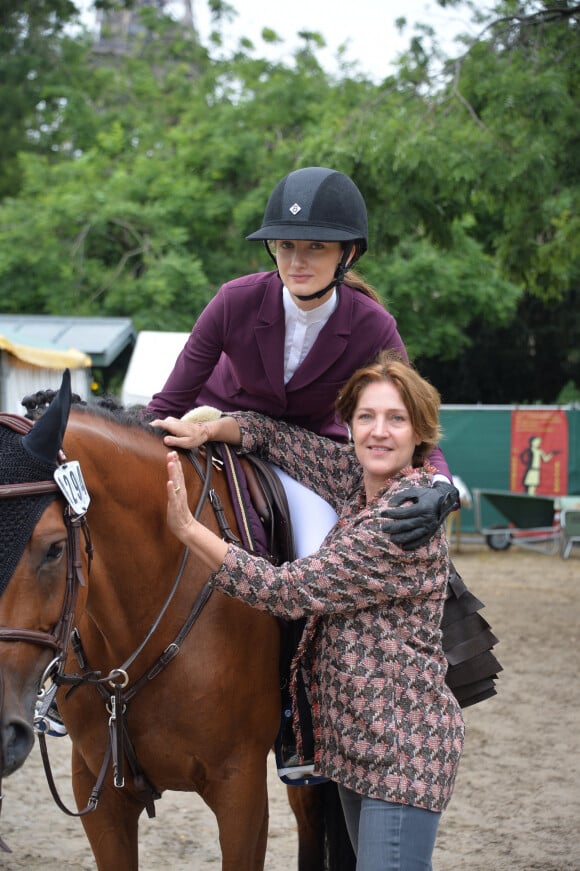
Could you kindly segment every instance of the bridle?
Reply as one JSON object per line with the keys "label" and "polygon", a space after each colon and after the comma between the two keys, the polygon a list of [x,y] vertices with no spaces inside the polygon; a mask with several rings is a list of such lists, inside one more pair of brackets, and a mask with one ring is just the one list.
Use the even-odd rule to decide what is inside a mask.
{"label": "bridle", "polygon": [[[161,795],[148,781],[139,765],[133,745],[128,733],[125,714],[128,701],[144,686],[156,677],[178,654],[185,639],[211,595],[212,590],[207,580],[194,602],[188,616],[173,640],[144,674],[129,687],[128,669],[145,647],[157,629],[179,586],[185,567],[189,551],[185,549],[172,587],[145,638],[125,662],[105,676],[89,667],[77,630],[72,630],[79,585],[85,585],[82,566],[80,534],[82,529],[89,561],[88,567],[89,575],[93,548],[85,515],[75,515],[68,504],[63,512],[67,532],[67,569],[65,593],[60,617],[51,632],[27,629],[0,627],[0,641],[15,641],[26,642],[52,648],[56,654],[43,673],[40,688],[51,677],[54,684],[77,687],[83,684],[94,685],[102,696],[110,715],[109,722],[110,739],[100,771],[86,807],[78,812],[70,811],[61,801],[54,782],[46,748],[46,737],[42,731],[38,735],[46,776],[54,799],[61,810],[71,816],[82,816],[96,808],[111,759],[113,763],[115,787],[124,787],[124,758],[128,761],[138,793],[150,817],[155,815],[153,802]],[[194,515],[198,519],[207,499],[212,505],[222,536],[225,540],[239,544],[239,540],[230,528],[218,494],[210,484],[214,460],[212,443],[206,443],[205,447],[205,470],[194,452],[186,453],[202,482],[202,489]],[[0,499],[61,492],[54,479],[42,481],[0,485]],[[32,426],[32,422],[17,415],[0,414],[0,425],[7,426],[20,434],[26,434]],[[64,674],[64,666],[71,643],[81,667],[82,674]],[[58,457],[59,466],[67,461],[61,450]]]}
{"label": "bridle", "polygon": [[[85,515],[75,515],[67,504],[64,513],[64,520],[67,531],[67,568],[65,592],[60,616],[51,632],[19,628],[0,627],[0,641],[21,641],[52,648],[57,654],[46,671],[45,676],[62,667],[66,657],[79,585],[85,586],[82,564],[80,540],[81,529],[84,535],[86,550],[89,556],[89,568],[92,554],[92,547]],[[0,485],[0,499],[6,499],[61,492],[54,479],[35,482],[10,483]],[[28,433],[33,424],[28,419],[8,414],[0,414],[0,424],[5,426],[22,435]],[[67,460],[61,452],[57,458],[60,465]]]}
{"label": "bridle", "polygon": [[[41,687],[51,674],[61,672],[66,659],[79,586],[85,584],[82,567],[80,533],[82,529],[89,558],[89,567],[92,553],[89,530],[84,515],[74,515],[67,504],[64,513],[64,520],[67,531],[67,567],[65,591],[60,616],[51,632],[22,628],[0,627],[0,642],[24,642],[50,648],[56,654],[45,670],[40,682]],[[44,481],[13,483],[0,485],[0,499],[20,498],[28,496],[41,495],[60,492],[55,480],[42,480]],[[27,418],[3,413],[0,417],[0,424],[11,429],[18,434],[24,435],[29,432],[33,424]],[[0,711],[2,710],[3,678],[0,673]],[[0,836],[0,849],[9,853],[9,848]],[[59,455],[58,462],[65,462],[64,455]],[[0,793],[0,808],[2,804],[2,797]]]}

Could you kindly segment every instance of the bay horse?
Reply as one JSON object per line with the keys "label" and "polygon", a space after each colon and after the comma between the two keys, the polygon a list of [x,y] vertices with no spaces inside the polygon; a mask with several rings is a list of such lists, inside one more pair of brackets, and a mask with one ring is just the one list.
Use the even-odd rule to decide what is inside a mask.
{"label": "bay horse", "polygon": [[[0,585],[0,775],[7,776],[23,764],[33,744],[33,718],[38,688],[49,675],[59,684],[58,705],[72,742],[72,784],[78,810],[99,870],[138,870],[138,821],[143,810],[154,816],[154,801],[166,790],[196,791],[217,817],[223,871],[263,871],[269,819],[265,767],[280,724],[279,627],[276,620],[216,591],[210,594],[206,576],[166,527],[165,448],[158,434],[145,424],[92,408],[71,407],[70,380],[66,372],[57,397],[30,429],[23,417],[0,416],[0,527],[5,540],[0,551],[7,572]],[[201,471],[188,463],[185,472],[192,506],[203,523],[219,534],[241,537],[227,484],[209,455]],[[319,836],[320,800],[329,791],[323,787],[288,787],[298,824],[301,870],[319,871],[332,861]],[[66,473],[57,492],[51,475],[57,459]],[[331,868],[354,867],[345,852]],[[87,494],[91,500],[86,514],[76,506]],[[17,464],[5,457],[20,456]],[[80,462],[81,477],[73,461]]]}

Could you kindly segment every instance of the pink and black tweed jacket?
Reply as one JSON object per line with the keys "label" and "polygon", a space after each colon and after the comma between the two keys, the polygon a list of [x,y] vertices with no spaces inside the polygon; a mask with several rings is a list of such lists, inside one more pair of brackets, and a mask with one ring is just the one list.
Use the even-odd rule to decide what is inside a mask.
{"label": "pink and black tweed jacket", "polygon": [[244,451],[256,453],[275,463],[334,505],[340,519],[316,554],[277,567],[230,544],[222,567],[209,579],[214,587],[268,613],[290,619],[309,618],[292,669],[302,669],[311,702],[316,742],[315,771],[363,795],[441,812],[450,800],[463,743],[464,729],[461,709],[445,681],[447,663],[441,645],[440,626],[448,574],[447,542],[441,529],[428,544],[412,552],[401,551],[382,530],[381,510],[398,489],[430,485],[429,469],[406,469],[385,484],[385,489],[371,504],[366,504],[360,466],[351,448],[293,426],[252,413],[235,416],[242,429]]}

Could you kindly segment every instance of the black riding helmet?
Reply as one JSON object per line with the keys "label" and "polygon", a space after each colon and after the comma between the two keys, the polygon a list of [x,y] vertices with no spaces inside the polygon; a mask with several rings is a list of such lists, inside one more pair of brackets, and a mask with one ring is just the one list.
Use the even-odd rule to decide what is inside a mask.
{"label": "black riding helmet", "polygon": [[347,242],[352,242],[355,247],[355,255],[347,266],[351,246],[345,245],[344,252],[332,282],[317,293],[299,298],[305,300],[321,297],[329,290],[343,281],[347,268],[351,268],[367,249],[368,239],[368,222],[365,201],[355,183],[346,174],[324,167],[308,167],[291,172],[276,185],[268,201],[261,228],[245,238],[249,240],[262,240],[271,258],[277,262],[268,244],[269,240],[282,240],[286,239]]}

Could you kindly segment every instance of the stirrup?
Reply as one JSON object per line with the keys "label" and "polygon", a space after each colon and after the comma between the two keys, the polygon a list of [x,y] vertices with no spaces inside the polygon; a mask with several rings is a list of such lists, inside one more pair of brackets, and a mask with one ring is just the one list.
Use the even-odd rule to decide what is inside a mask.
{"label": "stirrup", "polygon": [[314,764],[313,760],[308,760],[304,763],[300,763],[297,756],[293,756],[288,761],[284,767],[277,769],[279,777],[294,781],[306,778],[309,778],[318,780],[320,778],[313,778]]}
{"label": "stirrup", "polygon": [[276,739],[274,749],[278,776],[286,785],[299,786],[321,784],[328,781],[328,777],[313,774],[314,768],[314,759],[309,759],[301,762],[294,747],[285,746],[282,739],[284,728],[287,724],[288,714],[282,716],[282,725]]}

